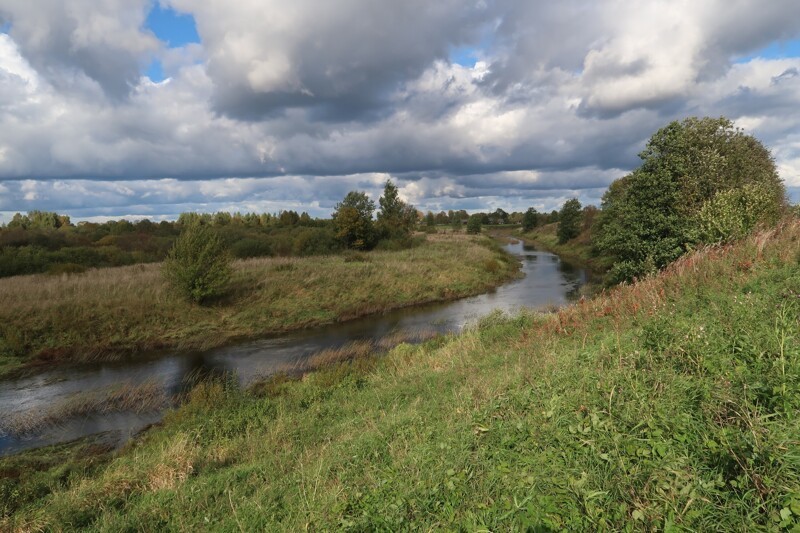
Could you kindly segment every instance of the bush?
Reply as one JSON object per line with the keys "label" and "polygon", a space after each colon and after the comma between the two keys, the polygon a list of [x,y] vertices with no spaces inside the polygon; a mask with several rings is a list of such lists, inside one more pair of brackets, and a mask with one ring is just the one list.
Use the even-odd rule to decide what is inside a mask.
{"label": "bush", "polygon": [[774,197],[768,189],[758,184],[748,184],[739,189],[734,189],[721,192],[703,205],[698,214],[700,237],[702,241],[711,243],[724,242],[743,237],[748,234],[760,224],[765,225],[775,224],[781,216],[781,211],[774,201]]}
{"label": "bush", "polygon": [[338,203],[332,216],[336,235],[346,247],[361,250],[370,250],[374,245],[377,237],[372,218],[375,207],[374,202],[363,192],[352,191],[345,196],[342,202]]}
{"label": "bush", "polygon": [[234,257],[241,258],[261,257],[271,255],[272,249],[269,242],[263,239],[258,239],[250,237],[246,237],[234,243],[231,247],[231,252]]}
{"label": "bush", "polygon": [[581,226],[582,207],[578,199],[573,198],[565,202],[559,214],[559,219],[557,233],[559,244],[563,244],[579,235]]}
{"label": "bush", "polygon": [[223,293],[231,277],[230,258],[220,238],[207,226],[197,223],[188,225],[176,240],[164,263],[163,272],[169,284],[184,297],[193,302],[202,303]]}
{"label": "bush", "polygon": [[481,216],[477,214],[473,214],[475,215],[470,216],[467,223],[466,230],[467,234],[478,234],[481,232],[482,224]]}
{"label": "bush", "polygon": [[633,279],[662,268],[698,243],[713,243],[743,236],[760,224],[774,224],[786,209],[785,191],[770,153],[758,140],[734,127],[731,121],[723,118],[690,118],[680,122],[674,122],[654,133],[641,155],[642,165],[631,174],[613,182],[604,196],[594,243],[599,252],[614,259],[618,265],[611,276],[617,280]]}

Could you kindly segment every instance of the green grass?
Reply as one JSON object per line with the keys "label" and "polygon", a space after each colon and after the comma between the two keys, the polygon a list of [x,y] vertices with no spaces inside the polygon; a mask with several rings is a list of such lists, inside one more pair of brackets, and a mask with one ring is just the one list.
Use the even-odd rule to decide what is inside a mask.
{"label": "green grass", "polygon": [[489,240],[457,235],[432,236],[422,245],[408,250],[293,259],[254,259],[235,262],[233,278],[227,297],[208,306],[192,305],[168,290],[158,264],[93,270],[85,273],[55,277],[42,275],[20,276],[0,280],[0,376],[21,368],[65,362],[111,359],[150,350],[210,348],[235,340],[350,319],[380,311],[427,302],[447,300],[480,293],[516,275],[518,263]]}
{"label": "green grass", "polygon": [[3,484],[4,494],[11,494],[0,529],[189,530],[485,530],[664,530],[715,531],[798,530],[800,515],[800,223],[795,221],[772,233],[760,234],[732,247],[705,249],[679,260],[661,275],[609,291],[551,315],[490,316],[461,336],[438,338],[419,346],[401,345],[381,359],[364,357],[294,379],[280,377],[249,392],[221,383],[204,383],[163,424],[100,465],[83,465],[67,455],[58,465],[37,458],[65,452],[46,449],[0,460],[0,473],[42,463]]}

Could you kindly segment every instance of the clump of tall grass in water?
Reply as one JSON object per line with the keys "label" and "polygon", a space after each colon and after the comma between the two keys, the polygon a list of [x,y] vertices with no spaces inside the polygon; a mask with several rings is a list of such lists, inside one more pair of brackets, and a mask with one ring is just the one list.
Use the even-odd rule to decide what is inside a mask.
{"label": "clump of tall grass in water", "polygon": [[117,412],[145,413],[159,411],[171,406],[172,402],[161,383],[153,380],[138,384],[126,384],[90,392],[76,394],[47,407],[18,413],[0,415],[0,434],[12,434],[22,436],[37,433],[70,419],[95,415],[104,415]]}

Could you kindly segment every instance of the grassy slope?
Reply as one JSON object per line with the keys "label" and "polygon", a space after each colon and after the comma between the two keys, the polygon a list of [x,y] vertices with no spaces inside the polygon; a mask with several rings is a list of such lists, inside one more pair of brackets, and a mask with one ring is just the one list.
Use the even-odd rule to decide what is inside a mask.
{"label": "grassy slope", "polygon": [[39,455],[68,453],[45,450],[0,461],[0,471],[23,473],[0,489],[16,497],[8,500],[6,527],[90,527],[111,531],[128,528],[191,530],[466,529],[644,529],[743,530],[789,528],[800,525],[800,323],[800,223],[794,222],[777,233],[758,236],[734,247],[705,250],[679,261],[658,277],[611,291],[553,315],[487,319],[472,332],[415,347],[404,345],[378,361],[367,359],[310,374],[299,382],[276,381],[260,389],[260,397],[211,384],[195,390],[192,401],[104,466],[65,463],[38,471],[18,466],[35,464]]}
{"label": "grassy slope", "polygon": [[518,264],[488,241],[456,236],[434,236],[418,248],[397,252],[373,252],[356,256],[365,260],[347,261],[347,255],[296,259],[258,259],[236,262],[231,294],[227,301],[206,307],[188,304],[170,293],[162,280],[158,264],[104,269],[59,278],[40,275],[0,279],[0,374],[27,362],[41,363],[108,358],[143,350],[163,348],[207,348],[227,342],[234,338],[266,334],[338,321],[388,309],[480,293],[514,275]]}

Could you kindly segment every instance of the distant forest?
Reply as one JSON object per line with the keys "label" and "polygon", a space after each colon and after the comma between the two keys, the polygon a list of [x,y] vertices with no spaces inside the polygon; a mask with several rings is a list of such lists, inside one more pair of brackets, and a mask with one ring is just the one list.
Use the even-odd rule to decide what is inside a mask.
{"label": "distant forest", "polygon": [[[0,227],[0,277],[39,273],[63,274],[81,272],[89,268],[117,266],[162,261],[183,228],[191,224],[198,223],[211,226],[226,244],[231,255],[236,258],[275,256],[286,257],[334,254],[354,247],[338,229],[335,218],[322,219],[289,210],[276,213],[182,213],[176,221],[153,222],[146,219],[135,222],[114,220],[102,223],[86,222],[73,223],[68,216],[51,212],[35,211],[15,215],[9,223]],[[462,231],[471,216],[465,211],[453,211],[427,214],[414,210],[413,230],[425,232],[448,231]],[[522,223],[525,213],[509,213],[497,208],[494,212],[472,214],[484,225],[517,224]],[[398,247],[393,240],[376,238],[373,244],[362,248],[394,249]],[[538,215],[541,224],[556,221],[559,212]],[[413,246],[412,241],[403,246]]]}

